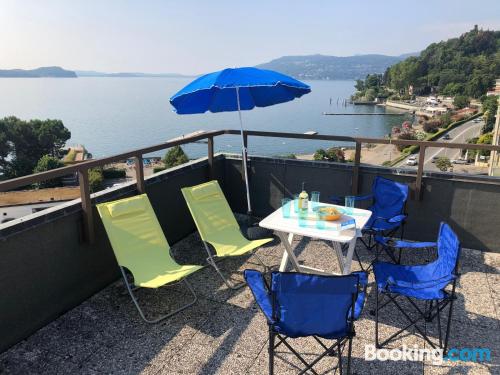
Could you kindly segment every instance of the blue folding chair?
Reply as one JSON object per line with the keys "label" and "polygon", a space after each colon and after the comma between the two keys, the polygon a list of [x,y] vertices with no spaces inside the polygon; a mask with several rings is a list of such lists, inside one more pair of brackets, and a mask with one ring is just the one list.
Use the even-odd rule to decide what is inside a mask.
{"label": "blue folding chair", "polygon": [[[275,349],[282,344],[296,356],[305,367],[300,374],[308,372],[317,373],[313,368],[317,363],[327,355],[331,356],[337,354],[339,371],[342,375],[342,353],[346,344],[348,345],[347,370],[348,375],[350,371],[352,340],[355,334],[353,322],[359,317],[362,311],[366,294],[367,274],[363,272],[357,272],[343,276],[330,276],[296,273],[272,272],[271,277],[271,286],[267,285],[261,272],[253,270],[245,270],[244,276],[260,308],[266,317],[269,328],[269,374],[274,374],[274,363]],[[286,339],[312,336],[325,351],[309,364],[291,345]],[[333,340],[331,345],[326,344],[322,339]]]}
{"label": "blue folding chair", "polygon": [[[391,237],[395,236],[396,232],[400,230],[400,238],[403,239],[404,231],[404,224],[407,217],[405,210],[406,202],[408,198],[408,185],[399,183],[392,180],[377,176],[373,182],[371,194],[353,197],[357,201],[372,200],[372,204],[368,208],[372,213],[370,218],[362,230],[363,234],[368,234],[368,242],[361,238],[359,239],[369,251],[375,249],[375,260],[377,260],[381,250],[374,239],[376,235]],[[383,248],[395,263],[400,263],[401,257],[401,251],[396,259],[394,253],[385,248]],[[343,204],[344,197],[332,196],[331,200],[338,204]],[[362,271],[364,269],[356,249],[355,252],[356,256]]]}
{"label": "blue folding chair", "polygon": [[[387,344],[404,331],[413,326],[433,348],[437,348],[424,331],[416,324],[423,320],[431,323],[436,317],[439,336],[439,348],[447,351],[456,282],[459,277],[458,266],[461,247],[458,238],[448,224],[441,222],[437,243],[414,243],[403,241],[397,241],[389,246],[418,249],[432,246],[437,247],[438,257],[435,261],[424,265],[409,266],[383,262],[375,262],[373,266],[376,282],[376,325],[375,329],[376,341],[376,346],[380,348]],[[410,323],[382,342],[379,342],[379,332],[378,328],[380,311],[390,303],[394,303],[397,308]],[[443,346],[441,320],[441,312],[449,304],[448,318]],[[417,318],[412,318],[397,300],[403,297],[408,301],[410,305],[417,313]],[[383,238],[378,238],[382,246],[388,246],[387,239]],[[425,307],[418,306],[417,301],[424,301]],[[451,290],[444,290],[451,284]]]}

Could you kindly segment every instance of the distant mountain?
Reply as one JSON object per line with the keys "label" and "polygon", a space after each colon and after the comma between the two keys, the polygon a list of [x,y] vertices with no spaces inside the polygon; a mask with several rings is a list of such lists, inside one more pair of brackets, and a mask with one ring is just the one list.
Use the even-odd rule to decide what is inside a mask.
{"label": "distant mountain", "polygon": [[418,55],[418,53],[412,53],[399,56],[391,56],[375,54],[349,56],[344,57],[320,55],[294,56],[285,56],[257,66],[259,68],[275,70],[299,79],[317,79],[322,80],[345,79],[360,79],[365,78],[367,74],[382,73],[390,66],[401,61],[410,56]]}
{"label": "distant mountain", "polygon": [[78,77],[124,77],[128,78],[129,77],[187,77],[181,74],[171,73],[151,73],[131,72],[127,72],[109,73],[94,71],[84,71],[76,70],[75,72]]}
{"label": "distant mountain", "polygon": [[36,69],[28,70],[18,69],[0,70],[0,78],[39,78],[43,77],[64,78],[76,78],[77,76],[75,72],[73,71],[66,70],[60,67],[55,66],[51,67],[41,67]]}

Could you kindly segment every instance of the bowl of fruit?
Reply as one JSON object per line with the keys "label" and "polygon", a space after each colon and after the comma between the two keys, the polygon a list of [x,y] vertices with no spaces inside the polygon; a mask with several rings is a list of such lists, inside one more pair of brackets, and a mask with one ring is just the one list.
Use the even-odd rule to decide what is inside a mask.
{"label": "bowl of fruit", "polygon": [[340,219],[342,215],[342,210],[338,208],[329,206],[319,206],[317,210],[319,217],[321,220],[330,221],[335,221]]}

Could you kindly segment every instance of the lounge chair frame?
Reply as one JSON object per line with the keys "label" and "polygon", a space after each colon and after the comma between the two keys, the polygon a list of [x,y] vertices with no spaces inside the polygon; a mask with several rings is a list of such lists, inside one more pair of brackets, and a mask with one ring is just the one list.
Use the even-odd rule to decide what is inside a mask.
{"label": "lounge chair frame", "polygon": [[[223,281],[227,287],[233,290],[237,290],[241,288],[246,285],[245,281],[238,283],[231,282],[227,277],[225,277],[223,273],[218,266],[217,262],[230,258],[228,257],[219,257],[211,251],[209,244],[205,241],[202,241],[208,256],[206,259],[207,263],[214,268],[217,273]],[[269,268],[257,254],[256,249],[251,252],[261,264],[264,268],[264,272],[268,272]]]}
{"label": "lounge chair frame", "polygon": [[127,290],[131,298],[141,317],[146,323],[153,324],[157,323],[174,315],[182,311],[196,303],[198,298],[193,288],[189,282],[185,278],[176,282],[167,284],[164,286],[170,286],[180,284],[182,281],[186,287],[189,291],[193,298],[191,301],[177,309],[167,314],[161,315],[154,319],[148,319],[142,309],[133,291],[138,289],[141,287],[132,287],[128,280],[124,267],[120,266],[120,270]]}

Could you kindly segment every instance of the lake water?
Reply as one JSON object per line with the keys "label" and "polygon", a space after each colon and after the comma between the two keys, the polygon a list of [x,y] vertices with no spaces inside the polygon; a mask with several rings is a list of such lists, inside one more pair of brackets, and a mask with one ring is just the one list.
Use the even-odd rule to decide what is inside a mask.
{"label": "lake water", "polygon": [[[169,97],[191,81],[185,78],[88,78],[66,79],[0,79],[0,117],[15,116],[23,119],[48,118],[61,119],[72,134],[69,144],[82,144],[96,157],[102,157],[141,147],[160,143],[172,138],[199,130],[209,130],[229,128],[239,129],[237,112],[195,115],[176,115],[169,103]],[[323,116],[323,112],[348,113],[373,112],[385,112],[384,108],[372,106],[343,106],[337,103],[350,96],[354,89],[354,81],[309,81],[313,92],[294,101],[270,107],[242,112],[245,129],[296,132],[301,133],[312,130],[322,134],[382,137],[390,132],[391,127],[402,122],[405,118],[398,116]],[[313,153],[317,148],[330,146],[334,143],[314,141],[251,137],[249,141],[249,152],[264,155],[275,155],[287,153]],[[236,136],[225,136],[216,138],[215,145],[216,151],[238,152],[241,142]],[[206,144],[184,146],[190,158],[206,156]]]}

